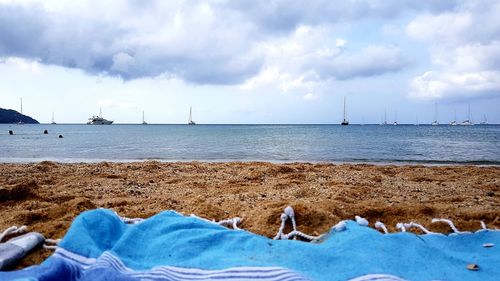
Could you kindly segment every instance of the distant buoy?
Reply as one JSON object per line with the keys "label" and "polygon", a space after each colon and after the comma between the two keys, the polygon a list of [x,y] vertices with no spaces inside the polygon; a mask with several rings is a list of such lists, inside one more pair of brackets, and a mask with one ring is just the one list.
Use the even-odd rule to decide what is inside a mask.
{"label": "distant buoy", "polygon": [[59,138],[63,138],[63,136],[61,135],[59,135]]}
{"label": "distant buoy", "polygon": [[48,130],[44,130],[43,134],[48,134]]}
{"label": "distant buoy", "polygon": [[9,135],[13,135],[14,134],[12,130],[9,130]]}

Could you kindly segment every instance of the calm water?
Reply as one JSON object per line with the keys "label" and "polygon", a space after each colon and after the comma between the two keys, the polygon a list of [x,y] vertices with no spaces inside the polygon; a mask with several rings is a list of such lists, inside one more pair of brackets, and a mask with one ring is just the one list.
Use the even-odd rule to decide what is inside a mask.
{"label": "calm water", "polygon": [[[246,161],[257,160],[279,162],[300,161],[365,162],[399,163],[404,162],[438,164],[455,163],[500,164],[500,125],[472,126],[425,126],[403,125],[396,126],[364,125],[352,125],[345,127],[338,125],[198,125],[194,126],[180,125],[121,125],[101,126],[79,125],[0,125],[0,162],[27,162],[45,160],[54,160],[68,162],[111,160],[112,161],[125,161],[151,159],[170,161],[181,160],[234,161]],[[8,135],[8,130],[14,130],[15,136]],[[47,136],[41,133],[46,129],[50,132]],[[63,139],[56,138],[60,134],[64,135]]]}

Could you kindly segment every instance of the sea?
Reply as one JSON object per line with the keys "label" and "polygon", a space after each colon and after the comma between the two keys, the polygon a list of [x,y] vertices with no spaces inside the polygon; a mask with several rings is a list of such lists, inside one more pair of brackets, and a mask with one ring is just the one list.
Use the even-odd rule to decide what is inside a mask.
{"label": "sea", "polygon": [[[0,124],[0,162],[9,163],[20,163],[36,162],[45,160],[63,162],[87,162],[110,161],[122,162],[150,160],[169,161],[255,161],[282,162],[311,162],[444,165],[451,164],[500,165],[500,125],[451,126],[447,125],[432,126],[428,125],[351,125],[347,126],[333,125],[137,125],[60,125],[42,124],[30,125]],[[9,135],[9,130],[13,131],[14,135]],[[45,129],[49,134],[42,134]]]}

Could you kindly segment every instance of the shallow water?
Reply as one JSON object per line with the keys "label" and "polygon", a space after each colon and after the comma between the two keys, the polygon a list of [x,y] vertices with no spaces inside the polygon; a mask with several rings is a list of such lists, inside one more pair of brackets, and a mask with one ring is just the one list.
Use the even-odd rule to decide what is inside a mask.
{"label": "shallow water", "polygon": [[[167,161],[251,161],[292,162],[297,161],[320,162],[420,163],[427,164],[454,164],[458,163],[496,165],[500,164],[500,125],[453,126],[403,125],[351,125],[347,126],[333,125],[198,125],[194,126],[180,125],[118,125],[102,126],[80,125],[16,125],[0,124],[0,162],[28,162],[44,160],[52,160],[66,162],[119,161],[130,161],[152,159]],[[42,134],[45,129],[49,131],[48,135]],[[15,134],[9,135],[8,130],[13,130]],[[64,135],[62,139],[57,138],[59,134]]]}

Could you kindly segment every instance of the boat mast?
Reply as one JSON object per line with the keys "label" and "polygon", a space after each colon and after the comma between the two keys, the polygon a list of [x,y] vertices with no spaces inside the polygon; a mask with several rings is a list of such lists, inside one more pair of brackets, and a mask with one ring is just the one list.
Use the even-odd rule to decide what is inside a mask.
{"label": "boat mast", "polygon": [[435,119],[434,121],[437,125],[438,121],[438,112],[437,101],[435,104],[435,116],[434,120]]}
{"label": "boat mast", "polygon": [[343,110],[344,115],[343,113],[344,117],[343,119],[345,122],[346,118],[346,98],[344,95],[344,112]]}
{"label": "boat mast", "polygon": [[144,123],[145,120],[144,115],[144,109],[142,112],[142,122]]}
{"label": "boat mast", "polygon": [[54,118],[54,112],[52,112],[52,123],[55,123]]}
{"label": "boat mast", "polygon": [[20,98],[20,113],[23,114],[23,107],[22,98]]}
{"label": "boat mast", "polygon": [[387,111],[388,110],[384,109],[384,124],[387,124]]}
{"label": "boat mast", "polygon": [[189,118],[188,123],[191,123],[192,121],[192,107],[190,106]]}
{"label": "boat mast", "polygon": [[103,118],[102,117],[102,108],[100,107],[99,117]]}

